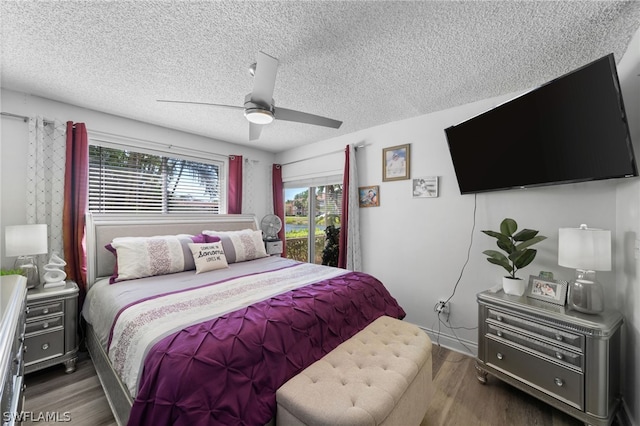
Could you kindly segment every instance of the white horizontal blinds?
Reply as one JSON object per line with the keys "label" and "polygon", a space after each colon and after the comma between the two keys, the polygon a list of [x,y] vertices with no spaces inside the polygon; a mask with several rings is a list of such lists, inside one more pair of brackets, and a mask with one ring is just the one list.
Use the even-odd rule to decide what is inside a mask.
{"label": "white horizontal blinds", "polygon": [[205,211],[216,213],[220,213],[220,192],[219,167],[212,164],[208,164],[182,159],[166,158],[167,178],[166,192],[167,196],[168,211],[173,212]]}
{"label": "white horizontal blinds", "polygon": [[125,213],[137,213],[207,212],[220,213],[220,165],[213,163],[204,163],[182,158],[170,158],[165,156],[99,146],[91,145],[89,155],[89,210],[94,212]]}

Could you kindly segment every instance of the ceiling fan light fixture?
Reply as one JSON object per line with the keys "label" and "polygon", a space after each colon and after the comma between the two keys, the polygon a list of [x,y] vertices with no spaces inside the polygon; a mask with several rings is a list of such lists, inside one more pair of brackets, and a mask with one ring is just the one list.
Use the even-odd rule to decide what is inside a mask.
{"label": "ceiling fan light fixture", "polygon": [[274,117],[272,112],[268,110],[255,108],[245,109],[245,116],[249,122],[262,125],[269,124],[274,121]]}

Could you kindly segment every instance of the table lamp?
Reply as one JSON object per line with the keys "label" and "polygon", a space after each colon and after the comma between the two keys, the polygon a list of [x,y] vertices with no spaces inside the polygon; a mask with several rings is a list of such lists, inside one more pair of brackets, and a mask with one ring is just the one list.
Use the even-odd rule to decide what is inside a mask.
{"label": "table lamp", "polygon": [[5,256],[10,257],[17,256],[14,267],[23,270],[27,279],[27,287],[32,288],[37,287],[40,283],[40,278],[35,255],[47,253],[48,249],[47,238],[47,224],[34,224],[32,225],[18,225],[5,227]]}
{"label": "table lamp", "polygon": [[569,283],[568,294],[568,303],[571,308],[584,313],[595,314],[604,311],[604,293],[602,285],[595,278],[596,271],[611,271],[611,231],[589,228],[584,223],[578,228],[559,228],[559,265],[576,269],[575,279]]}

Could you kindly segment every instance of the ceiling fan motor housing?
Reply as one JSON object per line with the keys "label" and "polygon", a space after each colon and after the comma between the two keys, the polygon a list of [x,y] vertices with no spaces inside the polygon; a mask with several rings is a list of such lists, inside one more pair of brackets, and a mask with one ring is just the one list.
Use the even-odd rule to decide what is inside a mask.
{"label": "ceiling fan motor housing", "polygon": [[267,105],[256,103],[251,100],[251,93],[245,96],[244,110],[244,114],[247,119],[251,122],[257,124],[267,124],[271,123],[274,119],[274,115],[273,106],[274,103],[272,99],[271,105]]}

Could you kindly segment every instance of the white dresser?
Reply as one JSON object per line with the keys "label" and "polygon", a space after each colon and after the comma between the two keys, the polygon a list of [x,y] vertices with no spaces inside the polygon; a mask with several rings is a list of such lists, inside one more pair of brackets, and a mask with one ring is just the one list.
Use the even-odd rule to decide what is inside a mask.
{"label": "white dresser", "polygon": [[19,414],[22,410],[23,403],[24,373],[24,357],[25,319],[27,290],[26,285],[26,277],[16,275],[0,276],[0,316],[1,320],[0,333],[0,375],[2,382],[1,395],[0,399],[1,403],[0,411],[2,415],[2,425],[12,425],[19,422]]}

